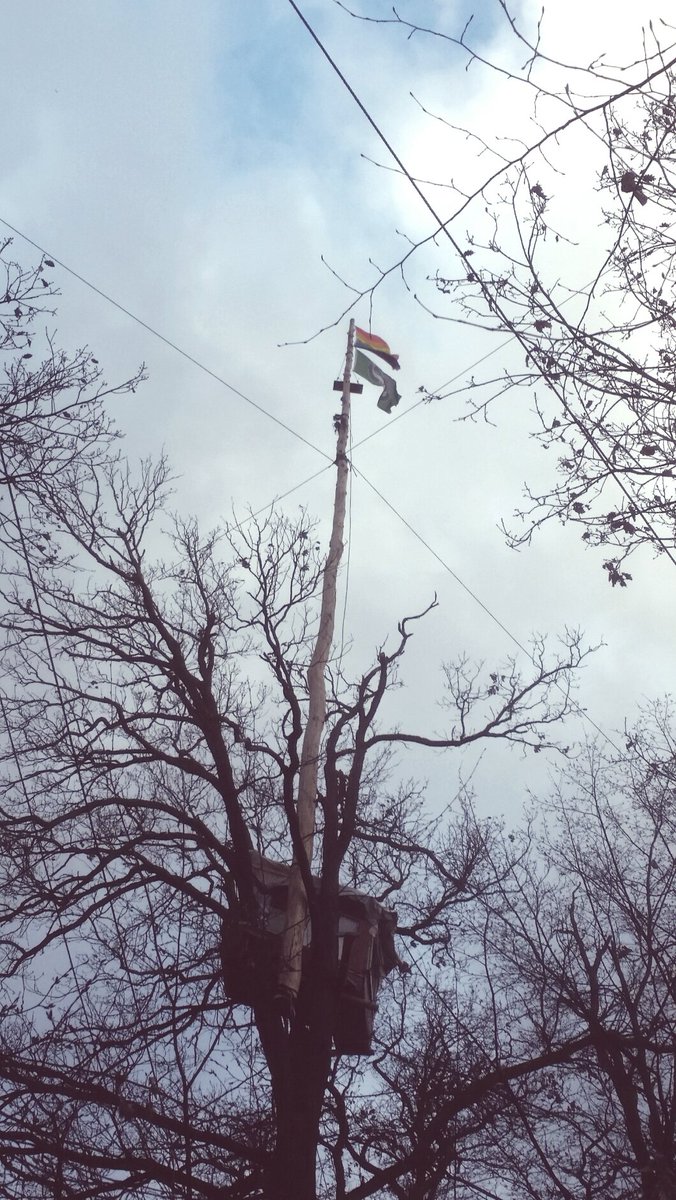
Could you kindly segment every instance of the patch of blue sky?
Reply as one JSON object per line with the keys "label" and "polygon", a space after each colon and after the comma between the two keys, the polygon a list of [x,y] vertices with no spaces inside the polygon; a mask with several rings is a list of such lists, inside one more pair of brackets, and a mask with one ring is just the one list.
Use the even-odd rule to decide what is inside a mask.
{"label": "patch of blue sky", "polygon": [[222,138],[230,163],[239,167],[255,166],[275,158],[277,149],[283,152],[301,135],[306,140],[312,120],[312,106],[308,99],[314,90],[315,60],[317,52],[291,10],[283,11],[284,21],[265,3],[257,12],[257,19],[252,22],[250,9],[244,14],[241,8],[225,26],[222,53],[217,55],[216,84],[221,96]]}
{"label": "patch of blue sky", "polygon": [[[219,151],[225,154],[230,166],[249,168],[273,161],[301,141],[306,149],[315,138],[317,157],[323,157],[326,147],[326,105],[332,105],[341,85],[292,8],[261,1],[252,22],[250,10],[230,3],[222,28],[223,43],[216,55],[215,81],[219,99],[215,105],[223,123],[216,132]],[[327,0],[301,0],[302,11],[357,91],[368,104],[368,91],[401,98],[423,85],[426,74],[463,71],[468,55],[447,38],[459,37],[467,25],[469,42],[477,49],[496,36],[504,17],[496,0],[457,0],[454,4],[435,0],[404,0],[396,8],[403,21],[413,21],[422,29],[410,38],[408,28],[393,20],[392,0],[356,0],[351,10],[370,20],[358,21],[337,4],[327,4]],[[447,36],[435,38],[422,31],[425,27]]]}

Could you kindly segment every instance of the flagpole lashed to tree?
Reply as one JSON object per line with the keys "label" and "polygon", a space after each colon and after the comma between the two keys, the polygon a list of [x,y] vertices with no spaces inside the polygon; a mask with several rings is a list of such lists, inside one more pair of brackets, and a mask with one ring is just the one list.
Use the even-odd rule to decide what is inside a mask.
{"label": "flagpole lashed to tree", "polygon": [[[297,805],[298,829],[305,859],[309,869],[313,853],[319,758],[322,734],[326,718],[326,686],[325,673],[332,647],[335,622],[337,575],[342,555],[348,475],[347,449],[350,417],[350,382],[354,352],[355,321],[351,320],[349,325],[343,382],[341,414],[337,422],[336,481],[332,529],[327,559],[323,575],[322,597],[318,635],[308,671],[308,716],[302,746]],[[281,997],[292,1010],[301,982],[303,937],[307,919],[307,900],[298,856],[296,852],[289,881],[286,926],[283,938],[278,988]]]}
{"label": "flagpole lashed to tree", "polygon": [[342,389],[342,411],[337,418],[336,483],[331,537],[324,571],[318,635],[308,671],[308,714],[302,749],[296,810],[299,840],[296,847],[289,881],[285,930],[283,934],[278,981],[278,997],[287,1013],[292,1013],[301,986],[303,945],[308,916],[308,902],[303,875],[309,881],[313,854],[319,761],[322,734],[326,718],[326,671],[332,647],[335,623],[337,576],[342,555],[348,475],[347,448],[350,424],[350,396],[352,390],[361,390],[361,385],[352,385],[350,381],[352,370],[383,389],[377,405],[388,413],[400,400],[394,379],[360,351],[367,350],[384,360],[395,369],[399,369],[398,357],[382,338],[356,327],[352,319],[349,325]]}

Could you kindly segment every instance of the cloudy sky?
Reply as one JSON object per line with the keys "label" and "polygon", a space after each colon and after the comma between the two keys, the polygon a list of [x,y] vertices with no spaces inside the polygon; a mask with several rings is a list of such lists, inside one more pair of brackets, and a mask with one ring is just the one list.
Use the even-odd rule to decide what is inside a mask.
{"label": "cloudy sky", "polygon": [[[334,450],[332,381],[341,372],[348,318],[339,317],[360,290],[434,227],[431,219],[310,37],[287,0],[35,0],[29,5],[3,6],[1,217],[308,441],[307,445],[60,268],[54,276],[63,293],[55,323],[62,346],[91,345],[112,383],[146,362],[149,382],[115,406],[132,458],[166,448],[177,473],[176,503],[209,524],[259,509],[297,487],[284,506],[306,505],[325,529],[334,490],[331,469],[296,487],[327,465]],[[343,570],[340,617],[345,608],[354,671],[405,615],[423,608],[436,592],[440,603],[411,646],[403,698],[409,724],[442,723],[431,704],[440,689],[439,662],[465,651],[492,664],[515,651],[507,636],[419,539],[423,539],[521,643],[534,631],[555,637],[566,626],[583,628],[590,643],[606,642],[580,681],[579,702],[613,736],[644,698],[669,691],[674,677],[674,567],[644,558],[632,588],[610,591],[598,557],[584,551],[577,531],[551,527],[521,554],[506,549],[497,527],[520,503],[524,478],[542,475],[541,454],[528,439],[530,395],[511,395],[489,426],[458,422],[465,410],[462,398],[416,406],[421,385],[433,390],[465,374],[496,342],[424,312],[414,294],[433,299],[426,277],[453,268],[450,247],[431,244],[410,259],[405,284],[396,272],[353,310],[358,323],[384,336],[401,356],[397,420],[378,411],[373,388],[355,400],[353,418],[355,476],[351,496],[349,582]],[[387,137],[446,217],[454,204],[450,181],[478,179],[485,165],[474,144],[422,112],[421,105],[454,124],[516,137],[528,131],[530,92],[468,60],[452,43],[353,19],[332,0],[305,0],[299,5]],[[630,61],[641,43],[640,25],[665,5],[551,0],[543,29],[561,59]],[[399,14],[456,35],[472,14],[475,47],[509,68],[523,64],[497,0],[401,0]],[[520,766],[514,783],[495,786],[501,772],[512,778],[515,758],[483,761],[475,778],[487,804],[504,809],[530,781]],[[541,4],[524,0],[513,7],[523,28],[533,33]],[[393,11],[386,0],[354,0],[362,14],[385,17]],[[475,768],[475,754],[455,760],[446,787]],[[368,487],[363,474],[416,531],[418,539]],[[494,372],[515,359],[509,346],[494,355]],[[30,262],[36,252],[16,236],[16,257]],[[539,115],[555,119],[555,105]]]}

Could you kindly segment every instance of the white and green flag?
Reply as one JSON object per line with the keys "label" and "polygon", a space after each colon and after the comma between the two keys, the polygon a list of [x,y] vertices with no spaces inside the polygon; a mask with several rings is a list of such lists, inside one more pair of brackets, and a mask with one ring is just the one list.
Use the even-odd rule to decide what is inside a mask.
{"label": "white and green flag", "polygon": [[364,354],[357,350],[354,357],[353,371],[371,383],[379,386],[383,389],[377,406],[388,413],[399,403],[400,396],[397,391],[394,379],[383,371],[380,367],[370,360]]}

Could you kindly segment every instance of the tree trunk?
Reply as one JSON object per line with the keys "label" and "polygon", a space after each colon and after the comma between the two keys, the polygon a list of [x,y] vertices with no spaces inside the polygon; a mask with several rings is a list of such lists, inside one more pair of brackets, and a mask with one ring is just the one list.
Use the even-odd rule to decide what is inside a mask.
{"label": "tree trunk", "polygon": [[313,931],[311,959],[303,968],[303,984],[290,1026],[283,1020],[273,999],[271,1008],[256,1013],[256,1020],[270,1071],[275,1113],[275,1148],[267,1183],[266,1200],[316,1200],[316,1165],[322,1109],[331,1066],[337,1002],[337,874],[322,901]]}
{"label": "tree trunk", "polygon": [[268,1185],[269,1200],[316,1200],[316,1163],[320,1121],[325,1090],[331,1063],[331,1041],[330,1028],[316,1030],[297,1019],[288,1038],[282,1080],[275,1081],[276,1143]]}

